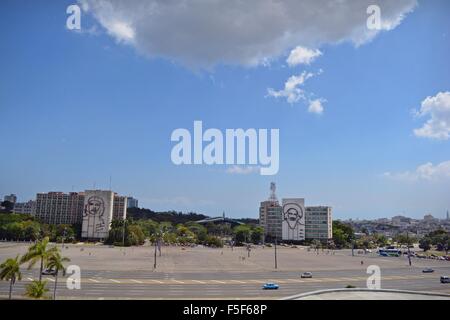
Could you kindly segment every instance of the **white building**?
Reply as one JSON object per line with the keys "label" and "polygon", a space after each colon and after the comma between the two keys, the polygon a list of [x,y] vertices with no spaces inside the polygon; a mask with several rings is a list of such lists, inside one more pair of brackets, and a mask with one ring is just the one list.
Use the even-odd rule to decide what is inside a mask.
{"label": "white building", "polygon": [[30,201],[23,203],[15,203],[14,206],[13,212],[17,214],[24,214],[31,215],[35,215],[36,203],[36,201],[34,201],[30,200]]}
{"label": "white building", "polygon": [[104,239],[108,237],[111,222],[113,218],[114,192],[110,191],[94,190],[87,190],[84,194],[84,206],[82,224],[82,238],[87,239]]}
{"label": "white building", "polygon": [[282,240],[289,240],[296,241],[305,240],[305,213],[304,198],[286,198],[282,200]]}
{"label": "white building", "polygon": [[111,191],[93,190],[88,190],[84,192],[76,192],[66,193],[60,192],[38,193],[36,197],[35,213],[35,217],[42,222],[49,224],[82,224],[82,237],[89,239],[103,239],[107,237],[112,219],[126,219],[126,213],[127,197],[121,196]]}
{"label": "white building", "polygon": [[316,206],[312,207],[306,207],[306,212],[305,235],[306,239],[310,239],[327,240],[332,238],[332,208],[328,206]]}

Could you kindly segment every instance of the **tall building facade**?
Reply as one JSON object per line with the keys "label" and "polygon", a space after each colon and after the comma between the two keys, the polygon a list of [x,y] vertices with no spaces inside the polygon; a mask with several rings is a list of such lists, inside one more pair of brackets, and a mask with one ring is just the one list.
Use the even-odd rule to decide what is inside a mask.
{"label": "tall building facade", "polygon": [[305,239],[311,239],[326,240],[332,238],[332,208],[328,206],[315,206],[313,207],[306,207],[305,233]]}
{"label": "tall building facade", "polygon": [[36,196],[36,202],[35,217],[41,221],[48,224],[72,224],[81,223],[84,204],[84,194],[75,192],[66,193],[60,192],[50,192],[46,193],[38,193]]}
{"label": "tall building facade", "polygon": [[17,214],[20,214],[35,215],[36,205],[36,201],[30,200],[30,201],[23,203],[15,203],[14,206],[13,212]]}
{"label": "tall building facade", "polygon": [[127,208],[138,208],[138,199],[136,199],[132,197],[127,197]]}
{"label": "tall building facade", "polygon": [[113,219],[123,220],[126,219],[128,199],[129,198],[125,196],[121,196],[117,194],[114,194],[113,203]]}
{"label": "tall building facade", "polygon": [[259,216],[259,223],[262,228],[263,226],[265,237],[269,237],[273,239],[275,238],[281,241],[282,237],[282,208],[278,202],[270,201],[264,201],[260,203]]}
{"label": "tall building facade", "polygon": [[110,228],[110,224],[113,218],[115,194],[111,191],[93,190],[86,190],[84,198],[84,208],[82,216],[82,238],[87,239],[107,239]]}
{"label": "tall building facade", "polygon": [[[112,218],[117,219],[126,219],[126,211],[127,197],[121,196],[111,191],[92,190],[88,190],[84,192],[72,192],[68,193],[58,192],[38,193],[36,196],[36,202],[34,212],[34,216],[41,221],[48,224],[81,224],[85,220],[86,208],[88,204],[87,200],[97,192],[100,196],[101,199],[107,193],[112,195],[110,196],[112,203],[103,214],[108,215],[108,219],[104,219],[108,224],[108,229]],[[95,212],[96,201],[91,203],[92,209],[87,211],[91,213],[91,214]],[[105,212],[111,208],[111,218],[109,218],[109,212]],[[101,206],[104,211],[105,206]]]}
{"label": "tall building facade", "polygon": [[286,198],[282,199],[282,205],[280,205],[275,195],[275,184],[271,183],[271,195],[269,199],[260,203],[259,214],[259,225],[264,228],[264,233],[266,238],[276,239],[286,241],[298,241],[315,239],[324,241],[332,238],[332,208],[328,206],[313,206],[309,207],[305,206],[305,198]]}
{"label": "tall building facade", "polygon": [[5,195],[4,197],[4,201],[8,201],[14,204],[17,202],[17,196],[15,194],[11,194],[9,195]]}
{"label": "tall building facade", "polygon": [[282,239],[285,240],[300,241],[305,240],[305,202],[304,198],[289,198],[285,199],[282,199]]}

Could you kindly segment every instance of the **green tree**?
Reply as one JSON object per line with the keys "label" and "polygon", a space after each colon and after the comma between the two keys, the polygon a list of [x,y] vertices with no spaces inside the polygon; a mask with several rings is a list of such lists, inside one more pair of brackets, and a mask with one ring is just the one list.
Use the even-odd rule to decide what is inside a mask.
{"label": "green tree", "polygon": [[256,244],[260,243],[263,237],[264,233],[264,228],[260,226],[256,226],[252,231],[251,235],[251,239],[254,244]]}
{"label": "green tree", "polygon": [[206,236],[205,245],[212,247],[216,247],[219,248],[223,247],[223,245],[222,241],[219,237],[210,235]]}
{"label": "green tree", "polygon": [[189,222],[185,224],[191,232],[193,232],[197,239],[199,243],[204,243],[206,239],[207,235],[207,230],[203,225],[193,222]]}
{"label": "green tree", "polygon": [[47,264],[47,268],[54,271],[55,281],[54,287],[53,300],[56,300],[56,294],[58,279],[59,272],[62,271],[63,276],[65,276],[66,270],[64,264],[64,262],[68,262],[71,260],[70,259],[66,257],[62,257],[59,252],[54,252],[48,259]]}
{"label": "green tree", "polygon": [[44,266],[47,262],[49,257],[53,254],[59,250],[55,247],[49,248],[48,249],[49,239],[50,238],[46,237],[40,241],[37,241],[36,243],[29,247],[28,251],[23,257],[22,255],[21,263],[29,262],[28,270],[30,269],[35,265],[37,261],[41,261],[40,262],[39,283],[42,279],[42,274]]}
{"label": "green tree", "polygon": [[154,233],[156,233],[159,228],[159,224],[156,222],[150,219],[146,220],[138,220],[137,223],[141,228],[146,238],[150,238]]}
{"label": "green tree", "polygon": [[350,247],[352,243],[355,238],[353,229],[351,226],[341,222],[342,221],[333,221],[333,239],[335,244],[337,248],[343,248]]}
{"label": "green tree", "polygon": [[431,239],[428,237],[423,237],[419,242],[419,248],[423,249],[425,252],[431,249]]}
{"label": "green tree", "polygon": [[25,296],[32,298],[37,299],[48,298],[44,295],[50,290],[45,286],[47,285],[47,281],[40,281],[34,280],[26,287],[26,291]]}
{"label": "green tree", "polygon": [[233,231],[236,243],[239,244],[250,241],[251,229],[249,226],[245,225],[239,225],[234,228]]}
{"label": "green tree", "polygon": [[12,290],[14,283],[15,285],[16,279],[20,281],[22,276],[20,270],[20,262],[19,255],[17,255],[15,259],[10,258],[8,259],[0,265],[0,279],[3,280],[10,281],[9,296],[10,301],[12,297]]}

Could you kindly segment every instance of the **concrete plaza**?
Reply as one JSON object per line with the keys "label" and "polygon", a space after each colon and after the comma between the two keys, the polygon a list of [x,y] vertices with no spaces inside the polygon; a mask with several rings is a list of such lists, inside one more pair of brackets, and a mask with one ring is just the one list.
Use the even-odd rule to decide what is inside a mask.
{"label": "concrete plaza", "polygon": [[[348,285],[365,288],[368,275],[365,268],[370,265],[378,265],[381,269],[382,288],[445,293],[450,293],[450,284],[440,284],[439,279],[440,275],[450,275],[450,263],[446,261],[415,259],[411,268],[406,257],[379,257],[376,253],[351,256],[351,250],[327,251],[312,252],[303,247],[292,248],[279,246],[277,250],[278,269],[274,269],[274,248],[253,247],[248,258],[248,252],[242,247],[215,249],[204,247],[162,247],[161,256],[157,255],[157,266],[154,270],[154,247],[148,246],[124,248],[90,244],[71,244],[63,246],[62,253],[71,259],[69,264],[78,265],[81,269],[81,290],[67,290],[64,277],[59,281],[58,294],[59,299],[248,299],[274,299],[324,289],[343,288]],[[28,244],[18,243],[0,243],[0,261],[26,252]],[[27,271],[25,264],[23,270],[23,280],[17,283],[14,289],[14,296],[19,297],[23,294],[25,284],[38,277],[37,267]],[[281,286],[279,290],[264,291],[260,287],[267,282],[275,282]],[[0,284],[0,296],[6,296],[8,291],[8,283],[3,280]],[[300,274],[307,271],[313,272],[313,279],[301,279]],[[437,270],[431,274],[422,274],[422,268],[431,267]],[[43,276],[51,285],[54,280],[52,276]]]}

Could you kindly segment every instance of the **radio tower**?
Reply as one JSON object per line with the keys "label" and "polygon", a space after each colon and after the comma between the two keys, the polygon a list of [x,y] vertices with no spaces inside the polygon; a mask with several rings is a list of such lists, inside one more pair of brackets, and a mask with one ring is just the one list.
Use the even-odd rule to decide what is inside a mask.
{"label": "radio tower", "polygon": [[278,204],[278,200],[276,194],[276,184],[273,182],[271,182],[270,185],[270,189],[271,193],[270,194],[269,201],[273,202]]}

